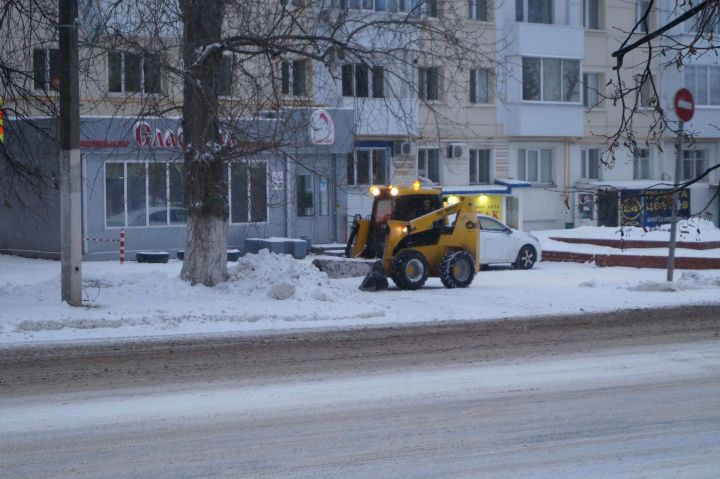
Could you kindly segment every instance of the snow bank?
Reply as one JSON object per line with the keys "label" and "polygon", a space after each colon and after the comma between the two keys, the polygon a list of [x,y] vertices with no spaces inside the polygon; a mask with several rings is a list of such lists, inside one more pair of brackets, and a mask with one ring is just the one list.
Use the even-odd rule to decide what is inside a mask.
{"label": "snow bank", "polygon": [[34,260],[0,255],[0,346],[35,342],[208,334],[240,334],[309,328],[362,327],[440,321],[501,319],[553,314],[562,314],[707,303],[720,304],[720,270],[678,271],[676,283],[669,285],[664,281],[665,271],[629,268],[599,268],[589,264],[539,262],[533,270],[497,269],[479,272],[470,288],[446,290],[437,278],[430,278],[425,287],[417,291],[399,291],[391,286],[389,291],[370,293],[358,291],[361,278],[331,279],[311,265],[312,257],[300,260],[263,251],[229,264],[230,280],[214,288],[188,284],[178,278],[182,262],[173,260],[166,264],[150,264],[106,262],[84,262],[83,267],[85,308],[71,308],[60,301],[60,265],[58,261]]}
{"label": "snow bank", "polygon": [[[533,234],[545,238],[555,237],[568,238],[613,239],[656,241],[669,241],[670,224],[647,230],[640,227],[632,227],[628,226],[620,227],[585,226],[569,229],[534,231]],[[678,240],[690,242],[705,241],[720,241],[720,230],[709,220],[697,218],[678,221]]]}

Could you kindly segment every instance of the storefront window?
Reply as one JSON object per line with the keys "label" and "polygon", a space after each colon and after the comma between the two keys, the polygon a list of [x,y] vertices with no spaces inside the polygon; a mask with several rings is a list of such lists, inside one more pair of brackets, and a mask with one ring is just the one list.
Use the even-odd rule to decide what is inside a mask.
{"label": "storefront window", "polygon": [[187,214],[184,203],[183,176],[184,178],[184,164],[181,162],[172,162],[168,164],[169,192],[169,220],[170,224],[184,224],[187,219]]}
{"label": "storefront window", "polygon": [[230,168],[230,214],[232,223],[263,222],[267,221],[267,168],[265,162],[259,162],[248,165],[241,163],[232,164]]}
{"label": "storefront window", "polygon": [[183,200],[183,166],[181,162],[109,162],[105,164],[106,227],[131,227],[162,226],[170,224],[185,224],[187,216]]}
{"label": "storefront window", "polygon": [[237,164],[233,164],[230,169],[230,215],[232,223],[245,223],[249,222],[249,198],[248,169],[246,165]]}
{"label": "storefront window", "polygon": [[251,222],[263,222],[267,221],[267,165],[263,162],[255,164],[250,167],[250,200]]}
{"label": "storefront window", "polygon": [[132,162],[127,164],[127,222],[128,226],[147,226],[146,209],[146,186],[145,182],[146,168],[145,163],[138,163]]}
{"label": "storefront window", "polygon": [[106,163],[105,168],[105,185],[106,207],[106,225],[109,227],[120,227],[125,226],[125,188],[124,181],[125,177],[124,170],[124,163]]}
{"label": "storefront window", "polygon": [[150,163],[148,166],[148,202],[149,212],[148,217],[150,225],[165,225],[168,221],[167,196],[167,163],[162,162],[160,163]]}

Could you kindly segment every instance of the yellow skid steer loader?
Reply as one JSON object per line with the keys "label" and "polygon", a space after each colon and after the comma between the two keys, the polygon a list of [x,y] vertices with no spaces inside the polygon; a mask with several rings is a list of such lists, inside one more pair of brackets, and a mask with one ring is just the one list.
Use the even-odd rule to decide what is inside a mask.
{"label": "yellow skid steer loader", "polygon": [[446,288],[468,287],[479,269],[479,226],[474,206],[474,197],[461,197],[458,202],[443,207],[441,191],[436,189],[420,189],[417,185],[413,188],[385,187],[374,186],[371,191],[374,198],[371,218],[367,219],[355,218],[346,250],[347,257],[378,259],[359,287],[366,292],[388,288],[387,276],[391,278],[399,289],[415,290],[423,286],[428,277],[439,277]]}

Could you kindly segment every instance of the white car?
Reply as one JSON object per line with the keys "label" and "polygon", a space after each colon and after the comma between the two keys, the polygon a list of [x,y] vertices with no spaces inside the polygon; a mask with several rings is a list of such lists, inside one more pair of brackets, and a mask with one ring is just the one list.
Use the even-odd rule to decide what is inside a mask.
{"label": "white car", "polygon": [[492,217],[484,215],[478,215],[480,227],[480,262],[482,266],[494,264],[509,264],[518,269],[531,269],[537,261],[541,259],[542,252],[539,240],[537,237],[509,227]]}

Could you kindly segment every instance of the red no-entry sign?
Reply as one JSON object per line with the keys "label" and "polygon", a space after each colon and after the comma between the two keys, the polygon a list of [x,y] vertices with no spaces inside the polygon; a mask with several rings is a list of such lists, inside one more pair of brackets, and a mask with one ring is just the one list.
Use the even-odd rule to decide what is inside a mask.
{"label": "red no-entry sign", "polygon": [[681,88],[675,94],[673,103],[675,112],[678,118],[683,121],[690,121],[694,114],[695,105],[693,97],[690,91],[686,88]]}

